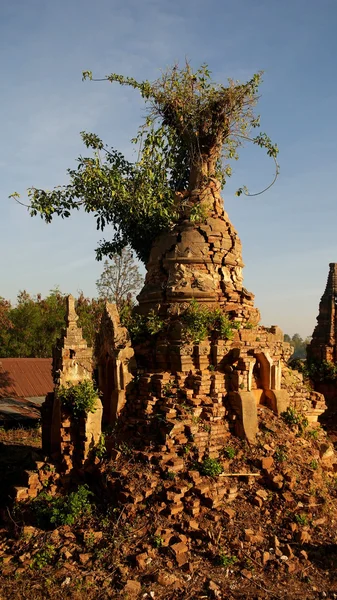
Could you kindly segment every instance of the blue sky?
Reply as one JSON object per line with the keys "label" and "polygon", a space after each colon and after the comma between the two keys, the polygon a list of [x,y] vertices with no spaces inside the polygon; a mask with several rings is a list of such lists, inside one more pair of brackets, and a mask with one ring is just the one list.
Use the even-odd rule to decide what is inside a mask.
{"label": "blue sky", "polygon": [[82,214],[47,225],[39,218],[31,219],[25,209],[7,198],[15,190],[23,194],[30,185],[48,188],[67,182],[66,169],[75,165],[76,158],[83,150],[79,134],[81,130],[94,132],[131,158],[130,142],[144,113],[137,92],[106,83],[81,82],[81,72],[88,69],[98,76],[118,72],[141,79],[158,77],[160,69],[188,57],[195,66],[207,61],[216,80],[225,82],[228,77],[245,80],[258,70],[265,70],[259,106],[262,128],[279,144],[281,173],[276,185],[266,194],[253,198],[235,198],[234,191],[244,183],[253,192],[263,188],[273,177],[273,164],[258,147],[245,149],[232,177],[223,191],[225,206],[243,242],[245,286],[256,294],[256,305],[260,308],[264,325],[277,324],[290,334],[311,335],[315,323],[319,300],[324,290],[329,262],[337,262],[337,212],[336,189],[337,139],[336,107],[337,103],[337,0],[231,0],[190,0],[165,2],[161,0],[57,0],[12,0],[0,5],[0,96],[1,100],[0,191],[1,209],[0,232],[0,295],[14,300],[19,289],[45,294],[57,284],[67,293],[82,289],[86,295],[94,296],[102,265],[96,262],[94,250],[101,236],[92,217]]}

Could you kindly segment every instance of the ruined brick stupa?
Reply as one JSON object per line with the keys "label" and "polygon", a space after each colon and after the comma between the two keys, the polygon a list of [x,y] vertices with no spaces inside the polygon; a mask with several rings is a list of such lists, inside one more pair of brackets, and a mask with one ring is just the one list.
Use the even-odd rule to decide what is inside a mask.
{"label": "ruined brick stupa", "polygon": [[[61,462],[66,473],[77,472],[85,468],[100,439],[102,416],[105,424],[118,426],[116,431],[149,459],[149,447],[152,458],[165,470],[175,472],[184,468],[184,447],[192,448],[196,460],[220,455],[229,437],[234,433],[254,444],[258,426],[258,405],[264,405],[279,415],[290,405],[304,412],[310,422],[315,422],[325,408],[324,397],[319,393],[310,391],[303,385],[302,376],[295,371],[289,372],[287,361],[291,354],[291,346],[283,341],[283,332],[276,326],[266,328],[258,324],[260,316],[254,305],[254,296],[243,287],[241,244],[236,232],[223,208],[219,190],[214,183],[203,195],[195,191],[190,197],[206,211],[207,216],[193,225],[186,214],[171,232],[162,234],[153,244],[144,287],[139,296],[139,311],[145,315],[160,315],[166,326],[132,346],[128,330],[121,325],[116,305],[106,304],[96,341],[95,364],[102,404],[97,397],[95,412],[87,414],[79,422],[59,402],[60,386],[90,380],[93,372],[92,356],[78,327],[73,297],[67,299],[67,327],[55,350],[53,364],[55,392],[49,395],[43,408],[43,445],[45,452]],[[218,309],[227,316],[233,327],[229,335],[211,335],[198,342],[187,341],[183,334],[181,318],[193,299],[200,306]]]}
{"label": "ruined brick stupa", "polygon": [[[231,429],[253,443],[257,430],[257,408],[259,404],[266,405],[278,414],[287,409],[290,404],[306,413],[309,421],[315,421],[325,408],[323,396],[305,388],[300,374],[295,372],[290,376],[286,363],[291,354],[291,346],[283,341],[283,332],[276,326],[266,328],[258,325],[260,317],[258,309],[254,307],[254,296],[243,287],[241,244],[237,234],[225,211],[218,187],[214,184],[201,195],[198,191],[191,194],[192,202],[201,204],[209,215],[197,225],[185,218],[170,232],[162,234],[154,243],[148,264],[145,284],[139,296],[140,312],[147,315],[151,310],[171,321],[174,326],[167,332],[160,332],[143,343],[135,345],[133,358],[138,368],[136,385],[130,377],[130,350],[133,354],[127,331],[119,325],[115,309],[108,305],[102,320],[97,356],[103,400],[104,410],[111,424],[118,420],[134,439],[147,438],[153,430],[154,418],[165,415],[165,426],[162,426],[162,447],[167,451],[187,442],[191,436],[198,457],[218,455]],[[186,342],[179,327],[179,317],[192,300],[212,308],[220,308],[235,326],[231,339],[209,339],[196,343]],[[178,419],[183,405],[188,407],[189,421]],[[128,359],[121,355],[121,347],[128,348]],[[206,429],[194,424],[199,421],[207,424]],[[122,345],[117,343],[117,339],[125,341]]]}
{"label": "ruined brick stupa", "polygon": [[314,330],[311,342],[307,348],[307,352],[308,360],[312,362],[317,368],[316,377],[314,368],[313,375],[315,389],[323,394],[327,402],[328,408],[335,412],[337,408],[337,385],[336,378],[329,373],[329,365],[334,366],[337,362],[337,263],[329,263],[329,272],[326,287],[319,304],[319,313],[317,317],[317,324]]}
{"label": "ruined brick stupa", "polygon": [[254,306],[254,296],[243,287],[242,271],[243,267],[241,242],[236,231],[223,208],[223,202],[217,185],[213,183],[201,196],[196,192],[189,197],[192,205],[198,204],[209,214],[208,218],[196,225],[187,218],[179,223],[171,232],[163,234],[154,243],[148,264],[145,285],[138,299],[143,312],[148,312],[151,308],[161,311],[195,300],[199,303],[219,306],[231,317],[243,323],[249,322],[256,326],[260,319],[259,311]]}
{"label": "ruined brick stupa", "polygon": [[320,301],[316,327],[315,327],[308,351],[310,357],[319,361],[337,362],[337,312],[336,308],[337,300],[337,263],[329,263],[329,272],[326,287]]}

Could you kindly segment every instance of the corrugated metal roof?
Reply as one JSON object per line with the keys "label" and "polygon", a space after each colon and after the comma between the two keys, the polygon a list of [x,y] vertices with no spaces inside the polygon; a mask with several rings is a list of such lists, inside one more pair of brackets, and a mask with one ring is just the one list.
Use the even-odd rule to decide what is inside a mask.
{"label": "corrugated metal roof", "polygon": [[0,423],[7,422],[35,421],[41,419],[41,405],[45,398],[43,396],[39,405],[24,398],[0,398]]}
{"label": "corrugated metal roof", "polygon": [[28,398],[45,396],[49,392],[53,391],[52,368],[52,358],[2,358],[0,361],[0,397],[5,398],[11,397],[22,398]]}

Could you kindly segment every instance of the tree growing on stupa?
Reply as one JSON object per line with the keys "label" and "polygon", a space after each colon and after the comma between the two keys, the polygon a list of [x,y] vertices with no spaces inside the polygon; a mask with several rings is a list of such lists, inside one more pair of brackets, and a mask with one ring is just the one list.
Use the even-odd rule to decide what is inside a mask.
{"label": "tree growing on stupa", "polygon": [[[132,143],[138,145],[138,159],[131,163],[116,149],[107,147],[96,134],[81,132],[82,138],[87,148],[93,150],[90,157],[79,157],[77,169],[68,169],[69,183],[49,191],[33,187],[28,190],[30,215],[39,215],[48,223],[57,215],[63,218],[69,217],[73,210],[82,208],[96,217],[97,229],[104,230],[111,225],[112,238],[101,242],[96,252],[98,259],[118,253],[129,244],[141,261],[147,262],[154,239],[161,233],[168,231],[183,218],[195,221],[202,219],[208,208],[200,200],[202,194],[215,182],[220,189],[231,174],[230,160],[238,158],[239,148],[248,140],[265,149],[276,162],[276,179],[278,172],[277,157],[278,149],[264,132],[252,137],[251,131],[259,128],[259,118],[254,111],[257,104],[261,73],[256,74],[246,83],[229,80],[226,86],[214,82],[206,64],[194,71],[187,62],[182,69],[175,65],[153,82],[137,80],[114,73],[100,80],[95,80],[90,71],[83,72],[83,79],[115,82],[139,91],[145,102],[146,110],[145,119]],[[247,193],[246,188],[240,188],[236,194]],[[11,195],[18,199],[19,193]]]}

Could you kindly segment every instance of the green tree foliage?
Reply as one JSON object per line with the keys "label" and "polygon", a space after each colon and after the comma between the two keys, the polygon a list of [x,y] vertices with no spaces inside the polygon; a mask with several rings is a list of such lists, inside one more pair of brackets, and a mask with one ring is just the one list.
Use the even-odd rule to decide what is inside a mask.
{"label": "green tree foliage", "polygon": [[44,300],[39,293],[35,298],[31,296],[25,291],[19,292],[16,306],[10,309],[8,315],[11,325],[4,330],[1,341],[0,354],[1,357],[50,357],[52,347],[64,326],[65,310],[65,302],[64,297],[59,290],[54,289]]}
{"label": "green tree foliage", "polygon": [[115,303],[120,308],[126,300],[134,300],[135,295],[140,291],[143,279],[140,274],[138,266],[135,261],[133,253],[130,247],[124,247],[120,254],[113,255],[110,261],[105,260],[103,271],[99,279],[96,284],[100,299]]}
{"label": "green tree foliage", "polygon": [[310,342],[310,338],[308,337],[304,339],[297,333],[291,337],[287,334],[284,335],[284,341],[289,343],[293,347],[294,353],[293,351],[292,359],[306,359],[306,350],[307,346]]}
{"label": "green tree foliage", "polygon": [[[24,357],[47,358],[52,356],[52,349],[65,326],[65,316],[66,312],[65,295],[57,289],[53,289],[46,298],[42,298],[40,294],[33,296],[22,290],[18,295],[16,306],[12,307],[8,301],[0,299],[0,358],[13,357]],[[93,345],[96,331],[97,331],[103,307],[103,301],[86,299],[81,292],[76,302],[76,306],[79,317],[78,325],[83,328],[83,335],[89,345]]]}
{"label": "green tree foliage", "polygon": [[324,360],[319,360],[311,358],[306,361],[304,373],[311,380],[316,383],[320,383],[324,382],[329,383],[335,383],[337,380],[337,364],[333,362]]}
{"label": "green tree foliage", "polygon": [[[226,86],[214,82],[206,64],[194,71],[187,63],[182,69],[175,65],[154,82],[141,81],[113,73],[103,79],[139,90],[146,106],[145,121],[132,141],[138,147],[138,158],[134,163],[128,162],[121,153],[107,146],[94,134],[82,132],[82,139],[92,155],[88,157],[79,156],[77,169],[68,169],[69,183],[49,191],[33,187],[28,190],[30,215],[39,215],[49,223],[55,215],[68,218],[73,210],[83,208],[86,212],[95,214],[97,228],[103,231],[108,226],[112,226],[112,240],[102,240],[97,251],[97,259],[119,253],[128,243],[142,261],[147,262],[153,241],[161,232],[169,230],[180,218],[191,218],[198,209],[191,195],[192,190],[204,188],[217,180],[222,186],[231,173],[229,161],[238,158],[238,149],[248,140],[266,149],[268,155],[276,159],[278,149],[264,132],[250,138],[252,129],[259,127],[259,117],[253,112],[257,102],[261,73],[256,74],[245,84],[229,80]],[[83,72],[83,79],[93,79],[91,71]],[[19,193],[11,195],[18,199]],[[276,162],[276,177],[279,169]],[[238,195],[245,191],[241,188]]]}
{"label": "green tree foliage", "polygon": [[88,298],[84,296],[83,292],[80,292],[76,302],[76,312],[79,317],[78,326],[82,328],[83,337],[87,342],[89,346],[93,347],[94,345],[96,334],[98,330],[104,306],[104,302],[102,299]]}
{"label": "green tree foliage", "polygon": [[12,308],[10,302],[1,297],[0,298],[0,348],[5,348],[8,344],[10,336],[10,332],[13,327],[13,324],[11,320],[11,312]]}

